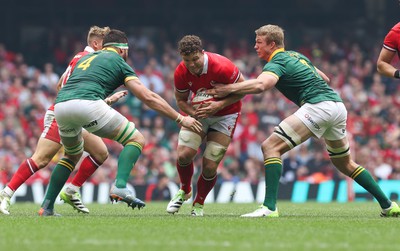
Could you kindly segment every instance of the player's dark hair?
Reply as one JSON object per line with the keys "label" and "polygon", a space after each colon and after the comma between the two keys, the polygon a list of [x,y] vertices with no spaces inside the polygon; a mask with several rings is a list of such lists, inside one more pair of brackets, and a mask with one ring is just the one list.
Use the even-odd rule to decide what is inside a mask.
{"label": "player's dark hair", "polygon": [[185,35],[178,43],[178,50],[180,54],[186,56],[196,52],[200,52],[203,51],[202,41],[201,40],[198,36],[192,35]]}
{"label": "player's dark hair", "polygon": [[128,43],[128,39],[125,33],[119,30],[113,29],[112,29],[106,35],[103,40],[103,47],[107,47],[106,43],[107,44],[116,43]]}

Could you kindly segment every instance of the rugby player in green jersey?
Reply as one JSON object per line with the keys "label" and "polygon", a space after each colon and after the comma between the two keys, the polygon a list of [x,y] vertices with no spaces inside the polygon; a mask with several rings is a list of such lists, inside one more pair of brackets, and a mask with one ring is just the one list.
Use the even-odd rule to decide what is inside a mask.
{"label": "rugby player in green jersey", "polygon": [[123,201],[133,208],[138,207],[139,209],[145,206],[144,202],[134,196],[133,192],[127,188],[127,181],[132,169],[140,155],[145,143],[145,139],[133,122],[129,121],[105,102],[106,98],[118,88],[123,85],[134,95],[149,107],[169,118],[174,120],[181,125],[197,132],[202,131],[202,124],[195,119],[188,116],[182,116],[161,97],[148,89],[141,83],[136,73],[126,62],[128,55],[128,40],[124,32],[117,30],[112,30],[103,38],[103,49],[82,57],[77,63],[75,68],[64,87],[59,92],[56,99],[54,112],[59,128],[60,137],[64,146],[64,155],[55,167],[49,184],[49,188],[39,211],[40,216],[50,216],[57,215],[54,211],[54,203],[58,195],[83,153],[83,145],[82,128],[100,137],[114,140],[121,143],[124,147],[119,156],[116,180],[110,191],[110,200],[115,201]]}
{"label": "rugby player in green jersey", "polygon": [[339,95],[328,86],[329,78],[318,69],[303,55],[294,51],[285,51],[284,46],[284,33],[281,27],[274,25],[265,25],[256,30],[255,49],[259,57],[267,61],[261,74],[255,79],[229,85],[218,85],[207,92],[217,98],[221,98],[232,93],[239,94],[254,94],[261,93],[274,87],[290,100],[300,107],[296,112],[283,120],[275,129],[273,133],[261,145],[264,158],[266,190],[263,204],[253,212],[241,216],[244,217],[280,217],[276,206],[279,182],[282,171],[282,164],[281,155],[312,137],[323,138],[332,162],[339,171],[353,179],[370,193],[380,203],[382,217],[396,217],[400,215],[400,207],[394,202],[390,201],[368,171],[353,161],[350,155],[349,142],[346,135],[346,129],[347,111]]}
{"label": "rugby player in green jersey", "polygon": [[[44,117],[44,128],[35,148],[35,151],[31,157],[23,161],[6,186],[0,192],[0,212],[6,215],[10,214],[11,199],[19,187],[38,171],[48,166],[49,163],[59,151],[62,147],[61,141],[58,130],[58,126],[54,114],[54,103],[48,109]],[[89,209],[85,207],[82,202],[79,190],[83,184],[97,169],[108,158],[108,150],[101,138],[84,130],[82,133],[85,141],[84,148],[88,155],[83,158],[76,174],[66,189],[65,193],[61,192],[60,196],[64,201],[80,212],[89,213]],[[75,66],[77,62],[82,56],[102,49],[102,45],[103,37],[110,31],[110,27],[105,27],[91,26],[87,35],[87,46],[73,57],[64,73],[62,75],[57,84],[57,91],[64,86]],[[127,91],[121,91],[115,93],[106,99],[115,102],[127,94]]]}

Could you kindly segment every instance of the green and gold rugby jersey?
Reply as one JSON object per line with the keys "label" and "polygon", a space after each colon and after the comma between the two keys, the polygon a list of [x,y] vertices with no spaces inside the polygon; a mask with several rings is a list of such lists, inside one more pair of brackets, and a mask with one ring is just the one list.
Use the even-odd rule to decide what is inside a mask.
{"label": "green and gold rugby jersey", "polygon": [[342,102],[342,100],[338,94],[328,85],[318,73],[315,68],[307,57],[295,51],[286,51],[283,49],[277,49],[270,57],[267,64],[263,67],[263,74],[271,74],[278,78],[278,81],[275,87],[286,97],[300,107],[305,103],[318,103],[322,101],[329,101]]}
{"label": "green and gold rugby jersey", "polygon": [[107,48],[100,51],[94,52],[83,57],[78,61],[71,75],[63,88],[58,93],[55,103],[58,103],[74,99],[91,100],[97,100],[104,99],[114,92],[114,90],[124,84],[129,80],[138,78],[136,73],[113,48]]}

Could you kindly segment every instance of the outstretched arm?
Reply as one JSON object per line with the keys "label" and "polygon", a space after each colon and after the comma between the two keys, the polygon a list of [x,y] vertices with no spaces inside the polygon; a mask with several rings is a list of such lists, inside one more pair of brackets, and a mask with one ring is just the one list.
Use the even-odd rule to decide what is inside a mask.
{"label": "outstretched arm", "polygon": [[248,80],[238,83],[228,85],[220,84],[215,85],[215,88],[206,91],[207,94],[212,95],[216,98],[222,98],[230,94],[237,94],[241,95],[250,94],[258,94],[263,92],[275,86],[278,80],[277,76],[269,73],[263,72],[256,79],[252,79]]}
{"label": "outstretched arm", "polygon": [[202,126],[200,122],[195,119],[188,116],[183,116],[180,114],[173,108],[169,105],[167,101],[166,101],[157,94],[148,89],[141,83],[139,79],[133,79],[126,82],[125,84],[127,88],[131,92],[144,103],[152,109],[165,116],[175,121],[185,127],[189,128],[194,131],[199,132],[202,130]]}

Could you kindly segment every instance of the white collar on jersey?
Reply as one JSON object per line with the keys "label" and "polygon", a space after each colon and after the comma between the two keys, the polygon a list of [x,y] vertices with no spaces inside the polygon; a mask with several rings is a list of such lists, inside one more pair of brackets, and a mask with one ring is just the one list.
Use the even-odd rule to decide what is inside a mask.
{"label": "white collar on jersey", "polygon": [[202,73],[199,75],[207,74],[208,68],[208,63],[209,61],[208,56],[205,52],[204,54],[204,63]]}
{"label": "white collar on jersey", "polygon": [[88,53],[93,53],[95,51],[92,47],[88,46],[86,46],[84,50],[85,51],[90,52]]}

